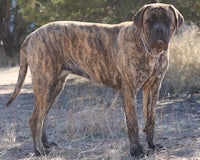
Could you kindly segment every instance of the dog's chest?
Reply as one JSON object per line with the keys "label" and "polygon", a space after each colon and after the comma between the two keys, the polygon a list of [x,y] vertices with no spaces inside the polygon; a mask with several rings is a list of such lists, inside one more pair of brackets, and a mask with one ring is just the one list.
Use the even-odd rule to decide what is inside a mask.
{"label": "dog's chest", "polygon": [[162,68],[163,63],[161,59],[154,59],[150,58],[145,60],[144,60],[140,62],[140,65],[136,67],[136,75],[134,79],[135,79],[136,84],[134,85],[138,86],[135,88],[141,88],[146,81],[153,76],[161,77],[163,71],[164,73],[163,66]]}

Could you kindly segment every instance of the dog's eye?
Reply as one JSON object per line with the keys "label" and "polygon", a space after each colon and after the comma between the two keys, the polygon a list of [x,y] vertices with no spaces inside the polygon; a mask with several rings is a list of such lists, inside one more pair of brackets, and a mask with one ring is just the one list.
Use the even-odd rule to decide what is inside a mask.
{"label": "dog's eye", "polygon": [[172,23],[170,22],[172,21],[168,18],[165,18],[163,21],[168,24]]}
{"label": "dog's eye", "polygon": [[152,18],[150,18],[148,19],[147,20],[148,23],[153,23],[154,21],[154,19]]}

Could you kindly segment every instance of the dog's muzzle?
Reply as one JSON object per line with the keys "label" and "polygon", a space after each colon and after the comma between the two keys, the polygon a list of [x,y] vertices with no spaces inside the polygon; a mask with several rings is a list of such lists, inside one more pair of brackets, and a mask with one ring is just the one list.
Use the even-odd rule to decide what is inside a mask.
{"label": "dog's muzzle", "polygon": [[158,24],[153,27],[152,36],[153,34],[152,38],[152,42],[151,46],[152,50],[155,50],[153,51],[159,53],[163,51],[163,50],[166,51],[168,47],[168,32],[166,27],[164,27],[166,26],[162,24]]}

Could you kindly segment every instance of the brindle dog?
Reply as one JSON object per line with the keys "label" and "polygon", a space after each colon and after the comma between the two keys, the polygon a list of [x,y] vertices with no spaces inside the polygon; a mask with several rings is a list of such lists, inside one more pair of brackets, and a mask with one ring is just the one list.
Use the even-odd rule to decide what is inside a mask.
{"label": "brindle dog", "polygon": [[36,155],[46,154],[51,146],[56,144],[48,141],[45,130],[45,121],[48,113],[52,105],[62,89],[66,78],[70,74],[74,74],[98,81],[105,85],[121,91],[128,130],[128,135],[130,143],[130,152],[132,156],[136,156],[144,154],[142,147],[139,142],[138,123],[135,109],[136,105],[136,94],[139,89],[143,88],[143,100],[144,116],[146,124],[144,131],[146,132],[146,138],[149,148],[153,149],[157,148],[153,141],[154,134],[155,114],[156,103],[158,99],[160,86],[168,67],[168,44],[170,39],[173,34],[180,26],[183,22],[183,17],[175,7],[167,4],[156,3],[143,6],[133,17],[133,22],[127,22],[111,25],[105,24],[65,21],[54,22],[45,25],[30,34],[25,40],[21,47],[20,56],[20,67],[18,79],[14,92],[6,105],[8,105],[16,98],[23,84],[27,71],[28,65],[31,71],[33,88],[35,99],[33,115],[30,121],[30,126],[32,133],[34,147]]}

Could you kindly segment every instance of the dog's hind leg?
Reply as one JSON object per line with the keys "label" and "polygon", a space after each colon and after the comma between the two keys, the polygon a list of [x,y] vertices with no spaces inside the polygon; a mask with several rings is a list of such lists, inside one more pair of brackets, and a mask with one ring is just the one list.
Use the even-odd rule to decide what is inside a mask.
{"label": "dog's hind leg", "polygon": [[[59,95],[64,85],[65,81],[65,77],[60,77],[59,80],[56,80],[57,84],[56,82],[55,88],[54,86],[50,92],[51,92],[51,99],[49,101],[49,105],[46,111],[46,115],[47,115],[52,106],[56,99]],[[45,117],[42,133],[42,142],[45,148],[50,148],[52,146],[56,146],[58,145],[54,142],[49,142],[46,134],[46,129],[45,125],[46,119]]]}
{"label": "dog's hind leg", "polygon": [[[47,115],[55,100],[58,96],[63,87],[65,80],[65,76],[59,77],[59,75],[58,74],[52,75],[50,70],[49,72],[50,68],[47,69],[49,70],[45,73],[34,75],[36,74],[32,73],[33,79],[33,88],[35,97],[35,101],[33,114],[32,117],[29,122],[32,133],[33,140],[35,152],[36,155],[44,155],[48,153],[49,152],[48,147],[49,149],[52,145],[56,145],[56,144],[52,142],[50,143],[47,138],[45,128],[45,122]],[[52,70],[55,72],[54,68]],[[54,77],[48,77],[50,76],[49,75]]]}

